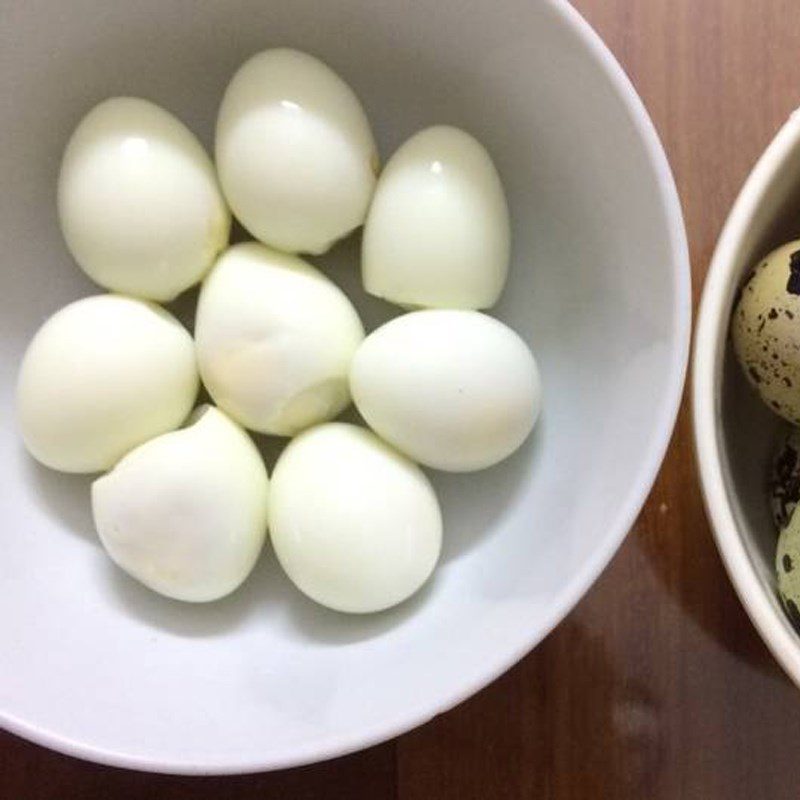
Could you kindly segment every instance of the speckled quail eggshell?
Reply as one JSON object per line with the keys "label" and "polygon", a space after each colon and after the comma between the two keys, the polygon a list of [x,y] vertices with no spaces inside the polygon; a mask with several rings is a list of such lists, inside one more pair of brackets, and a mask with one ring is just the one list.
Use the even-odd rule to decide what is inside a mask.
{"label": "speckled quail eggshell", "polygon": [[784,528],[779,537],[776,558],[776,563],[778,591],[785,609],[793,624],[800,630],[800,514],[796,509],[791,517],[788,525]]}
{"label": "speckled quail eggshell", "polygon": [[127,451],[149,439],[179,426],[191,411],[199,386],[194,347],[190,334],[172,315],[152,303],[116,295],[100,295],[73,302],[50,317],[34,336],[23,358],[17,384],[17,410],[22,435],[29,452],[44,465],[67,472],[93,472],[111,468]]}
{"label": "speckled quail eggshell", "polygon": [[776,527],[779,531],[787,526],[795,509],[800,501],[800,431],[794,430],[784,440],[774,461],[770,479],[770,503]]}
{"label": "speckled quail eggshell", "polygon": [[760,262],[743,288],[733,315],[731,327],[734,350],[748,380],[773,411],[794,424],[800,424],[800,241],[794,241],[775,250]]}
{"label": "speckled quail eggshell", "polygon": [[516,333],[496,319],[475,311],[430,310],[414,312],[395,318],[369,335],[356,353],[351,370],[351,391],[358,411],[378,435],[420,464],[448,471],[471,471],[491,466],[508,456],[522,444],[536,423],[541,407],[541,384],[536,362],[528,346]]}
{"label": "speckled quail eggshell", "polygon": [[130,452],[112,471],[92,484],[92,507],[97,531],[108,554],[123,570],[158,593],[184,601],[207,602],[229,594],[245,580],[259,556],[266,533],[268,497],[268,476],[260,455],[247,433],[214,407],[204,407],[188,427],[156,437]]}
{"label": "speckled quail eggshell", "polygon": [[363,613],[378,611],[400,603],[419,589],[432,573],[440,553],[442,530],[441,512],[431,484],[421,469],[362,427],[341,423],[329,423],[311,429],[292,441],[280,457],[273,472],[268,526],[274,550],[287,575],[301,591],[322,605],[344,612]]}
{"label": "speckled quail eggshell", "polygon": [[367,292],[402,306],[446,308],[481,309],[494,305],[502,291],[508,271],[510,240],[508,208],[499,175],[486,149],[468,133],[453,127],[437,126],[418,133],[401,146],[388,162],[380,178],[365,226],[363,241],[362,266],[363,283]]}
{"label": "speckled quail eggshell", "polygon": [[230,248],[220,259],[202,286],[196,317],[196,337],[199,368],[204,382],[215,403],[246,427],[268,434],[291,435],[306,427],[336,416],[350,401],[348,374],[352,356],[365,335],[357,313],[343,292],[314,267],[297,257],[275,251],[257,243],[245,243]]}
{"label": "speckled quail eggshell", "polygon": [[219,112],[216,136],[216,161],[224,193],[236,217],[255,238],[284,251],[319,254],[363,223],[375,184],[378,161],[375,143],[363,108],[353,91],[332,69],[314,57],[293,49],[267,49],[251,58],[236,73],[227,88]]}
{"label": "speckled quail eggshell", "polygon": [[228,240],[231,217],[220,191],[211,160],[196,137],[174,116],[153,103],[136,97],[111,98],[92,109],[76,128],[65,151],[58,183],[58,203],[61,226],[68,247],[80,267],[97,283],[110,290],[159,301],[167,301],[201,280]]}

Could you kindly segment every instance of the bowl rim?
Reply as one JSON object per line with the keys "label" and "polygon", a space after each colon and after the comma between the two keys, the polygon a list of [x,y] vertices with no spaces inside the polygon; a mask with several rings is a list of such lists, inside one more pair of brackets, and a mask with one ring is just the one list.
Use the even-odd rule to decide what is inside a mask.
{"label": "bowl rim", "polygon": [[750,223],[761,207],[767,193],[782,172],[788,156],[800,146],[800,108],[791,115],[762,154],[746,180],[725,222],[710,263],[699,309],[692,363],[692,403],[695,453],[704,503],[718,551],[740,601],[769,650],[795,684],[800,688],[800,643],[784,619],[778,618],[774,604],[769,596],[747,549],[733,513],[731,497],[726,485],[722,464],[722,432],[720,422],[720,387],[731,305],[741,274],[737,257],[747,235]]}
{"label": "bowl rim", "polygon": [[667,451],[681,403],[689,358],[691,323],[691,281],[689,251],[683,215],[674,178],[655,126],[628,76],[598,34],[567,0],[540,0],[563,20],[585,47],[599,69],[604,72],[642,142],[657,184],[670,246],[673,290],[671,342],[667,386],[637,477],[622,502],[602,544],[572,580],[535,630],[519,635],[514,645],[486,660],[466,675],[435,703],[421,704],[369,728],[345,735],[333,734],[306,746],[273,751],[266,757],[244,759],[225,752],[211,758],[179,760],[137,756],[111,749],[87,745],[0,711],[0,724],[9,731],[61,753],[107,765],[168,774],[195,775],[241,774],[300,766],[342,756],[384,742],[422,724],[460,704],[506,672],[533,649],[567,616],[603,571],[631,529],[648,496]]}

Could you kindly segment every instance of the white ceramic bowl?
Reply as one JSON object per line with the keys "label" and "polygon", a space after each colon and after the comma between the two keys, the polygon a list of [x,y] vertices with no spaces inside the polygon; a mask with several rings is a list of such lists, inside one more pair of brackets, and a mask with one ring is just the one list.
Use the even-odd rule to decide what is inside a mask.
{"label": "white ceramic bowl", "polygon": [[[9,729],[53,748],[99,761],[143,769],[189,773],[224,773],[284,767],[342,754],[396,735],[455,705],[504,671],[540,641],[581,597],[614,553],[644,501],[665,451],[683,384],[689,325],[689,276],[684,228],[672,178],[650,120],[618,65],[577,13],[562,0],[508,0],[473,3],[381,0],[184,2],[161,0],[120,3],[74,0],[68,7],[52,2],[11,4],[5,11],[0,41],[0,95],[3,99],[0,324],[0,451],[3,541],[0,556],[0,719]],[[415,599],[388,613],[360,618],[324,611],[289,586],[268,550],[248,583],[229,600],[196,608],[155,596],[121,574],[100,551],[91,526],[86,479],[58,475],[35,465],[24,453],[13,424],[13,386],[22,349],[44,317],[69,300],[94,291],[68,257],[57,227],[54,199],[60,153],[73,126],[94,103],[112,94],[144,95],[176,113],[209,143],[217,106],[227,81],[243,58],[278,43],[304,48],[326,59],[354,86],[374,123],[384,158],[413,131],[436,122],[462,125],[489,146],[506,184],[513,217],[514,253],[510,283],[496,312],[531,343],[540,359],[546,407],[535,437],[509,461],[483,474],[433,476],[444,508],[446,544],[436,579]],[[388,307],[358,289],[357,246],[352,242],[321,262],[356,299],[370,328],[387,317]]]}
{"label": "white ceramic bowl", "polygon": [[697,326],[693,365],[693,404],[696,448],[705,502],[720,553],[739,597],[765,642],[792,679],[800,686],[800,640],[786,617],[777,595],[774,563],[777,535],[768,505],[767,478],[777,448],[788,427],[765,407],[746,381],[733,354],[728,335],[730,316],[738,289],[758,259],[779,245],[800,237],[800,113],[796,112],[773,140],[746,181],[720,236],[705,284]]}

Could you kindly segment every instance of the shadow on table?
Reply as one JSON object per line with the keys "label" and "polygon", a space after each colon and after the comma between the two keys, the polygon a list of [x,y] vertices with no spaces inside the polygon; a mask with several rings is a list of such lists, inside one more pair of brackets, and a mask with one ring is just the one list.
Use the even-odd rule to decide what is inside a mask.
{"label": "shadow on table", "polygon": [[714,640],[731,655],[765,672],[776,673],[780,671],[750,622],[730,583],[719,555],[705,514],[691,440],[690,419],[685,412],[680,419],[665,461],[667,468],[662,471],[645,508],[635,526],[634,544],[646,557],[654,573],[670,597]]}

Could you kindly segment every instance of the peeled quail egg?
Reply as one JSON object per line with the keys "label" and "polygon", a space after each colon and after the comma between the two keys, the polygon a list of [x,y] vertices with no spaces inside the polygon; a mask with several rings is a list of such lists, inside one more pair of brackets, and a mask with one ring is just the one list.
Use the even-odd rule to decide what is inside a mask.
{"label": "peeled quail egg", "polygon": [[419,468],[362,427],[341,423],[330,423],[310,429],[291,442],[280,457],[273,472],[269,516],[270,535],[277,556],[284,570],[301,591],[321,604],[340,611],[362,613],[382,610],[401,602],[415,592],[428,579],[439,557],[442,527],[440,508],[431,484]]}
{"label": "peeled quail egg", "polygon": [[793,241],[775,250],[759,263],[743,288],[732,318],[731,328],[734,350],[747,378],[765,402],[778,414],[794,424],[800,424],[800,241]]}
{"label": "peeled quail egg", "polygon": [[23,358],[17,385],[18,415],[23,438],[30,453],[44,465],[67,472],[91,472],[108,469],[133,447],[182,423],[193,406],[199,384],[192,337],[171,314],[151,303],[115,295],[98,295],[73,302],[50,317],[36,333]]}
{"label": "peeled quail egg", "polygon": [[366,421],[382,438],[419,463],[446,471],[473,471],[498,463],[519,447],[533,428],[541,407],[541,388],[537,365],[527,345],[515,332],[495,319],[475,311],[429,310],[410,313],[391,320],[368,336],[357,351],[351,369],[351,387],[354,403]]}
{"label": "peeled quail egg", "polygon": [[479,309],[494,306],[504,286],[509,263],[510,235],[508,209],[499,176],[487,151],[470,135],[454,127],[436,126],[416,134],[393,155],[381,175],[364,229],[362,264],[363,283],[367,292],[403,306]]}
{"label": "peeled quail egg", "polygon": [[156,592],[180,600],[195,602],[211,601],[230,593],[244,581],[258,558],[265,537],[268,499],[268,476],[260,455],[246,432],[214,407],[203,407],[188,427],[159,436],[133,450],[110,472],[92,484],[92,507],[98,534],[110,557],[125,571]]}
{"label": "peeled quail egg", "polygon": [[369,124],[359,100],[343,80],[324,63],[306,53],[284,48],[264,51],[251,58],[235,74],[224,95],[217,122],[216,159],[223,191],[236,217],[254,237],[283,251],[319,254],[363,223],[375,183],[377,152]]}
{"label": "peeled quail egg", "polygon": [[168,301],[200,280],[227,243],[231,218],[219,189],[211,161],[198,140],[178,119],[153,103],[138,98],[117,97],[97,105],[80,123],[66,147],[59,178],[58,202],[61,227],[69,249],[81,268],[97,283],[110,290],[160,301]]}
{"label": "peeled quail egg", "polygon": [[291,435],[310,425],[334,417],[349,403],[348,372],[352,356],[365,335],[357,313],[343,292],[316,269],[296,256],[280,253],[254,242],[232,246],[220,259],[202,286],[197,312],[196,333],[198,362],[202,379],[217,404],[245,427],[269,434]]}

